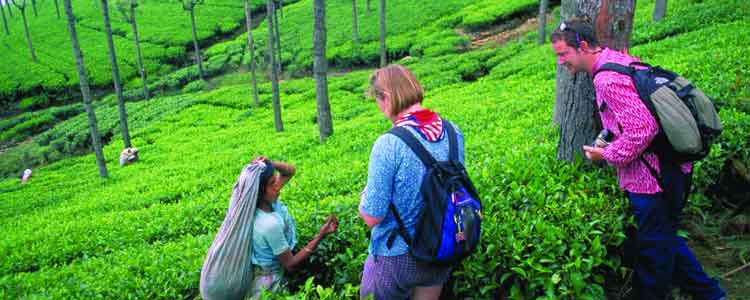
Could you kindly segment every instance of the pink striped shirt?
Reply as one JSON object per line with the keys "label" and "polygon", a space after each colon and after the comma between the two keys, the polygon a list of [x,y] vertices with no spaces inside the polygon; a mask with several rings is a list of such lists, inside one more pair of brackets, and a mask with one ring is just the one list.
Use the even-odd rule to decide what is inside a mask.
{"label": "pink striped shirt", "polygon": [[[602,71],[594,80],[597,104],[600,109],[600,117],[604,127],[614,133],[613,142],[603,151],[603,157],[608,163],[617,169],[619,183],[621,188],[632,193],[651,194],[662,192],[656,180],[639,158],[657,134],[659,130],[658,124],[641,100],[630,77],[611,71]],[[605,48],[599,55],[592,69],[592,74],[604,64],[609,62],[627,65],[639,59],[617,51]],[[645,153],[644,158],[659,173],[658,157],[652,153]],[[692,170],[692,163],[685,163],[680,167],[685,174]]]}

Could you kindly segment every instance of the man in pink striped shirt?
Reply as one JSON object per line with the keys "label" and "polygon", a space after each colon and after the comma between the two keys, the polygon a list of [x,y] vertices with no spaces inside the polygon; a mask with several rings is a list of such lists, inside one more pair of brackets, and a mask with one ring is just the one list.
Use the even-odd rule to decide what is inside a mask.
{"label": "man in pink striped shirt", "polygon": [[[604,128],[613,133],[614,137],[611,143],[604,148],[584,146],[585,156],[593,161],[603,160],[617,169],[619,185],[628,194],[631,210],[635,217],[638,229],[636,236],[637,251],[634,269],[635,273],[634,288],[636,299],[665,299],[669,293],[673,284],[692,294],[695,299],[725,299],[725,293],[719,286],[717,280],[709,278],[683,239],[677,236],[678,218],[690,187],[692,164],[675,165],[666,158],[662,161],[649,147],[659,133],[659,125],[642,101],[630,77],[611,71],[603,71],[594,78],[597,105]],[[593,75],[604,63],[615,63],[625,65],[639,61],[635,57],[607,48],[600,48],[593,26],[580,20],[569,20],[562,23],[551,35],[552,46],[558,58],[558,64],[567,68],[571,73],[586,72]]]}

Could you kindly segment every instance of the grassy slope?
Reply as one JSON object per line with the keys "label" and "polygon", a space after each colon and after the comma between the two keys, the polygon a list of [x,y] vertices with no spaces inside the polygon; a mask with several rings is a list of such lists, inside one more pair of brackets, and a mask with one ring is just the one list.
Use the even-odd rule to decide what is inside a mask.
{"label": "grassy slope", "polygon": [[[57,19],[53,1],[37,1],[39,16],[34,17],[29,3],[27,10],[30,31],[39,62],[32,62],[27,48],[20,12],[14,8],[14,17],[9,19],[11,35],[0,35],[0,47],[3,53],[3,63],[0,67],[0,101],[10,101],[19,95],[51,94],[51,101],[56,101],[55,96],[60,97],[65,88],[77,89],[78,79],[71,50],[65,15],[61,7],[61,18]],[[146,1],[139,5],[137,14],[145,66],[149,75],[162,74],[172,69],[166,62],[180,60],[185,54],[186,46],[192,42],[189,17],[177,1]],[[73,0],[73,9],[77,16],[78,34],[92,85],[109,88],[112,79],[100,5],[99,1],[81,1]],[[197,35],[201,41],[240,28],[239,20],[244,20],[243,4],[225,0],[209,0],[196,8]],[[116,1],[110,1],[110,17],[113,29],[122,78],[127,79],[136,76],[136,58],[130,25],[124,21],[116,6]],[[252,1],[254,9],[262,8],[262,0]]]}
{"label": "grassy slope", "polygon": [[[250,109],[247,85],[228,85],[211,91],[151,100],[152,114],[145,110],[146,103],[129,103],[134,115],[152,116],[133,129],[134,142],[142,151],[142,161],[127,168],[113,167],[122,142],[117,138],[105,148],[112,178],[98,181],[92,155],[64,160],[38,170],[30,185],[19,186],[15,180],[0,181],[2,194],[0,226],[6,234],[0,242],[1,266],[0,298],[124,298],[159,299],[192,298],[197,292],[199,270],[206,250],[224,215],[231,186],[239,170],[251,157],[260,154],[294,163],[300,171],[282,195],[298,222],[301,240],[308,240],[327,212],[336,211],[344,224],[334,240],[323,242],[323,252],[312,258],[337,272],[319,272],[316,283],[333,284],[343,297],[354,291],[345,284],[357,285],[366,246],[366,229],[356,215],[356,195],[365,181],[369,146],[388,126],[373,104],[362,97],[369,71],[359,71],[329,80],[335,133],[324,145],[316,141],[314,83],[309,78],[282,82],[285,133],[274,133],[267,84],[261,86],[265,102],[261,109]],[[549,125],[554,91],[554,59],[548,46],[535,46],[533,35],[500,48],[405,60],[427,89],[426,104],[459,125],[466,136],[468,169],[483,196],[487,218],[484,247],[457,271],[454,289],[463,298],[489,298],[502,283],[504,293],[534,297],[602,298],[603,270],[617,265],[614,248],[621,240],[620,200],[611,173],[561,164],[554,160],[557,131]],[[749,42],[747,12],[743,18],[717,20],[714,25],[694,26],[691,20],[663,25],[662,32],[679,28],[686,33],[634,47],[633,53],[687,75],[706,91],[726,96],[729,104],[747,94],[732,88],[733,81],[713,74],[740,74],[750,66],[739,50]],[[750,117],[727,107],[721,111],[729,132],[747,132]],[[730,150],[747,160],[750,148],[739,134],[731,137],[706,165],[722,159],[717,156]],[[716,57],[712,72],[701,71],[702,57]],[[467,74],[489,73],[476,81],[463,81]],[[80,125],[64,125],[74,129],[57,131],[86,132]],[[715,0],[703,5],[724,5],[728,2]],[[637,16],[649,10],[641,3]],[[688,49],[683,45],[701,39]],[[103,114],[114,116],[114,109]]]}

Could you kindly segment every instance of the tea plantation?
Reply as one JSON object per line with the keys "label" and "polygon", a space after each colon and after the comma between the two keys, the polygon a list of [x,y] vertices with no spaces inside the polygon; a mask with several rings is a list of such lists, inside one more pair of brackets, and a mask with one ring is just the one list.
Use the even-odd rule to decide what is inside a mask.
{"label": "tea plantation", "polygon": [[[236,71],[248,61],[244,34],[229,37],[205,50],[208,64],[216,63],[212,81],[194,84],[194,67],[168,64],[169,59],[190,61],[184,46],[190,40],[188,18],[175,2],[146,0],[140,9],[151,70],[162,75],[153,81],[174,85],[172,92],[150,100],[127,102],[132,143],[140,150],[141,161],[126,167],[116,166],[123,143],[120,137],[117,106],[111,94],[95,102],[100,134],[108,141],[104,149],[110,178],[99,179],[90,145],[86,115],[81,104],[53,105],[0,119],[0,204],[0,299],[201,299],[198,290],[201,264],[226,212],[231,189],[241,169],[258,154],[295,164],[298,173],[280,194],[296,221],[299,241],[308,242],[329,213],[335,213],[341,222],[338,231],[324,240],[309,262],[293,277],[291,290],[270,299],[356,299],[370,235],[357,210],[359,195],[366,182],[369,153],[373,142],[391,126],[365,94],[369,76],[378,60],[377,0],[368,14],[363,1],[359,1],[361,46],[351,44],[351,1],[328,0],[328,56],[334,68],[358,69],[329,76],[329,92],[335,133],[322,144],[318,140],[314,79],[303,76],[311,70],[312,0],[286,1],[281,24],[282,56],[288,77],[280,83],[284,132],[274,131],[270,84],[265,78],[258,83],[262,106],[253,108],[248,73]],[[537,46],[535,29],[501,45],[489,44],[477,49],[469,47],[471,37],[458,31],[488,30],[513,18],[532,18],[538,2],[525,0],[389,1],[389,57],[413,70],[427,92],[424,104],[459,126],[465,135],[467,168],[482,198],[485,218],[479,251],[456,268],[446,289],[454,299],[604,299],[616,294],[626,275],[620,262],[626,222],[625,201],[611,169],[556,161],[558,129],[552,122],[556,61],[549,43]],[[687,211],[696,218],[720,214],[712,191],[729,159],[750,164],[750,4],[745,0],[670,0],[668,17],[656,24],[650,19],[654,1],[638,1],[630,53],[683,74],[716,100],[725,131],[709,157],[696,165],[696,186]],[[11,21],[14,36],[0,36],[3,58],[0,96],[20,90],[76,88],[77,79],[62,19],[56,19],[53,1],[41,1],[39,18],[31,17],[41,63],[29,61],[18,15]],[[102,50],[101,16],[93,1],[75,1],[81,15],[82,45],[94,82],[103,87],[111,80],[106,50]],[[208,0],[196,10],[208,25],[198,34],[206,41],[239,28],[244,15],[241,1]],[[136,77],[128,48],[132,45],[125,22],[116,23],[126,78]],[[747,263],[750,252],[750,235],[731,235],[738,254],[733,264]],[[267,26],[263,23],[255,29],[257,58],[263,60]],[[41,164],[28,184],[21,185],[15,176],[27,165]],[[744,299],[750,290],[739,283],[731,299]],[[556,9],[548,33],[559,21]],[[261,1],[252,1],[256,10],[263,9]],[[127,86],[137,90],[137,80]]]}

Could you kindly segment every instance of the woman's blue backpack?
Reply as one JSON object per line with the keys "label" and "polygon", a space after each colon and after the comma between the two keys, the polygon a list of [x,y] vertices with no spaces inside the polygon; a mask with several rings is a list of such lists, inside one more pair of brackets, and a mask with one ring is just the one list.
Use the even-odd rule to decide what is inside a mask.
{"label": "woman's blue backpack", "polygon": [[[474,252],[480,242],[481,212],[481,204],[480,199],[463,165],[459,160],[455,128],[449,122],[442,120],[449,140],[449,161],[437,161],[424,147],[409,130],[403,127],[394,127],[388,132],[398,137],[416,154],[426,167],[426,172],[423,179],[420,190],[424,203],[417,219],[416,230],[413,240],[406,230],[398,212],[391,201],[390,208],[398,224],[398,233],[406,242],[413,257],[419,261],[431,263],[446,264],[453,264],[459,262]],[[392,233],[386,244],[390,247],[396,235]]]}

